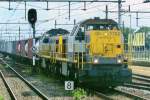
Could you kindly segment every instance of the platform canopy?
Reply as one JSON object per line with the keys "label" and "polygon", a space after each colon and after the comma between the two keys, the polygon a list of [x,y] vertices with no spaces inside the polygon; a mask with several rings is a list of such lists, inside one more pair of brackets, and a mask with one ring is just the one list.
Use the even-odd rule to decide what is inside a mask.
{"label": "platform canopy", "polygon": [[[118,3],[118,0],[0,0],[0,2],[4,1],[13,2],[114,2]],[[121,1],[124,2],[123,0]]]}

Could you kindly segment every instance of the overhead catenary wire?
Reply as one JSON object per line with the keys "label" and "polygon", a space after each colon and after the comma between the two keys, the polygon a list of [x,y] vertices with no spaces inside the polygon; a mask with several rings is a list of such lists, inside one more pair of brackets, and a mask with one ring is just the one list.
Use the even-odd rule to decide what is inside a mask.
{"label": "overhead catenary wire", "polygon": [[[47,19],[47,20],[45,20],[45,21],[43,20],[43,22],[39,23],[39,25],[43,23],[43,24],[53,20],[56,18],[56,19],[59,18],[60,16],[66,16],[65,13],[63,13],[61,15],[55,17],[54,19],[53,18],[50,18],[50,20]],[[89,11],[88,7],[87,10],[83,13],[83,14],[79,14],[75,16],[76,17],[76,16],[84,16],[84,13],[87,13],[87,11]],[[94,13],[95,10],[98,11],[99,10],[94,8],[94,5],[93,8],[94,8],[94,10],[92,9],[94,14]],[[76,14],[73,14],[73,10],[71,16]],[[133,5],[138,5],[139,3],[138,4],[133,4]],[[124,6],[122,8],[124,8]],[[66,13],[68,13],[68,11]],[[68,6],[68,3],[67,6]],[[66,18],[64,17],[64,18]],[[141,3],[142,4],[142,3]],[[127,5],[126,5],[127,6]],[[115,9],[115,8],[114,9]],[[66,9],[67,10],[67,9]],[[89,12],[88,12],[89,13]],[[86,14],[85,14],[86,15]],[[111,17],[112,18],[112,17]]]}
{"label": "overhead catenary wire", "polygon": [[[10,17],[11,19],[14,15],[16,11],[16,10],[18,7],[20,3],[19,2],[16,6],[16,7],[13,11],[13,15],[12,13]],[[6,22],[7,24],[9,22],[9,18]],[[2,27],[1,26],[1,28],[2,28]]]}
{"label": "overhead catenary wire", "polygon": [[[47,22],[51,20],[54,20],[52,19],[48,20],[45,20],[45,22]],[[96,6],[95,6],[93,7],[92,7],[89,9],[96,8]],[[65,13],[61,14],[64,15],[64,14]],[[86,14],[85,12],[84,16]],[[61,16],[60,14],[59,16]],[[98,6],[99,6],[99,5],[98,4]],[[87,10],[88,10],[88,9],[87,8]],[[66,13],[67,13],[67,12],[66,11]],[[87,11],[87,13],[88,13],[88,12]],[[82,15],[83,15],[83,14],[82,13]],[[55,16],[55,18],[56,18],[56,17]],[[44,22],[44,21],[43,20],[43,22]]]}
{"label": "overhead catenary wire", "polygon": [[[102,7],[99,5],[97,6],[96,6],[89,8],[90,9],[94,8],[94,9],[99,6]],[[131,4],[134,5],[138,5],[143,3],[134,3],[136,4]],[[81,14],[81,13],[76,16],[82,16],[84,13]],[[67,12],[60,15],[61,16],[62,15],[63,16],[67,13],[69,12]],[[109,8],[112,9],[116,9],[116,7],[112,7],[114,8]],[[49,18],[49,22],[51,20],[55,20],[52,18],[50,20]],[[121,6],[124,7],[125,7],[125,6]],[[112,4],[111,2],[110,4]],[[127,6],[129,5],[125,5]],[[56,16],[55,18],[57,18]],[[87,9],[87,10],[88,10],[89,9]],[[104,11],[104,10],[103,9],[103,11]],[[93,12],[94,14],[94,11]],[[87,13],[88,13],[88,12],[87,11]],[[74,15],[73,14],[73,16],[74,16]]]}
{"label": "overhead catenary wire", "polygon": [[[48,20],[45,20],[46,23]],[[43,20],[43,22],[44,22],[44,21]]]}
{"label": "overhead catenary wire", "polygon": [[[137,4],[133,4],[133,5],[137,5]],[[64,5],[64,6],[67,6],[67,5]],[[138,3],[139,4],[139,3]],[[141,4],[141,3],[140,3]],[[93,7],[94,8],[94,7]]]}
{"label": "overhead catenary wire", "polygon": [[[136,5],[138,4],[134,4],[132,5]],[[137,3],[140,4],[142,3]],[[63,5],[66,6],[68,5]],[[32,6],[32,5],[31,4],[31,6]]]}
{"label": "overhead catenary wire", "polygon": [[[138,5],[143,3],[136,3],[132,5]],[[75,16],[83,16],[83,14],[79,14],[77,15]],[[51,19],[48,21],[52,20],[54,19]],[[87,14],[89,13],[88,11]],[[63,13],[62,16],[64,15]],[[123,7],[125,7],[124,5]],[[76,14],[72,15],[74,16],[74,15]],[[116,17],[115,19],[117,19]],[[126,4],[126,6],[127,6],[127,5]],[[93,8],[94,8],[94,7],[93,6]],[[114,8],[115,10],[115,7]],[[94,11],[93,10],[93,12],[94,12]],[[66,11],[66,13],[67,13],[67,12]],[[111,16],[111,18],[112,18],[112,17]]]}
{"label": "overhead catenary wire", "polygon": [[[66,5],[56,6],[52,8],[49,9],[52,9],[57,7],[61,8],[62,7],[68,6],[68,4],[64,4]],[[28,6],[38,7],[40,6],[35,6],[28,4],[27,3]],[[78,3],[76,3],[71,3],[71,5],[74,5]],[[15,11],[18,10],[16,8],[18,7],[14,8],[16,9],[12,9]],[[48,20],[43,20],[43,22],[47,21]],[[20,2],[20,4],[24,4],[22,3]],[[9,21],[10,21],[10,20],[9,19]],[[42,22],[42,21],[41,20],[41,22]]]}
{"label": "overhead catenary wire", "polygon": [[[47,19],[47,22],[44,23],[50,22],[49,21],[53,21],[53,20],[58,18],[58,16],[55,16],[53,18]],[[97,7],[102,5],[96,5],[97,6],[91,7],[91,8],[87,8],[87,10],[85,12],[87,12],[89,10],[95,9]],[[69,12],[67,11],[61,14],[61,15],[59,15],[59,18],[60,16],[65,16],[65,14],[67,14]],[[77,7],[77,8],[75,8],[76,10],[77,8],[81,8],[81,7]],[[75,13],[73,16],[76,15]],[[81,14],[78,14],[80,16]],[[83,14],[83,13],[82,13]]]}

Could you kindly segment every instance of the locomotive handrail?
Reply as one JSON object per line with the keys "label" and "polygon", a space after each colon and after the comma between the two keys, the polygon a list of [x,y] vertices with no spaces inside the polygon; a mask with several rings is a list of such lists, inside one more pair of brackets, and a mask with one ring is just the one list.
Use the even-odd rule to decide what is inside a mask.
{"label": "locomotive handrail", "polygon": [[[54,44],[55,46],[56,47],[48,51],[45,50],[47,50],[51,47],[48,46],[46,49],[45,47],[43,51],[42,49],[40,56],[43,55],[43,57],[49,58],[53,63],[56,63],[57,59],[59,61],[68,62],[77,63],[78,68],[81,64],[81,68],[83,69],[83,65],[87,63],[93,63],[94,59],[95,59],[96,55],[90,54],[88,50],[87,52],[85,51],[89,48],[90,44],[91,43],[79,42],[73,42],[73,50],[72,55],[73,59],[69,59],[68,57],[69,55],[66,48],[65,53],[63,50],[65,49],[62,49],[69,46],[66,46],[70,44],[71,43],[59,44]],[[128,45],[121,43],[117,44],[119,43],[113,42],[114,43],[110,42],[112,43],[104,43],[103,46],[104,48],[104,44],[107,45],[112,45],[114,47],[118,45],[119,45],[124,48],[122,55],[124,55],[125,58],[128,58],[128,62],[132,60],[130,60],[131,58],[131,54],[127,53],[127,51],[124,51],[129,48],[127,47]],[[103,55],[99,54],[96,56],[101,57],[103,57],[104,58],[108,56],[112,58],[116,55],[112,56],[109,55],[111,54]],[[84,59],[85,57],[89,57],[90,60],[89,60],[85,62],[84,63]],[[75,51],[76,46],[78,48],[79,48],[78,50],[80,51]],[[60,46],[62,50],[58,49]],[[113,54],[113,50],[111,50],[112,52]]]}

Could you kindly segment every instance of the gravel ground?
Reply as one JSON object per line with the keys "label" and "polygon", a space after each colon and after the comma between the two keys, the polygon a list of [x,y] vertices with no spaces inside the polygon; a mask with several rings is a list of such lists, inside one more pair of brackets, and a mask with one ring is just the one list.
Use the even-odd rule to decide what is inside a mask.
{"label": "gravel ground", "polygon": [[[132,88],[126,87],[118,87],[123,90],[137,95],[143,97],[147,98],[147,100],[150,100],[150,91],[146,90]],[[146,76],[150,76],[150,67],[138,66],[130,66],[130,68],[131,68],[133,73],[142,75]],[[145,81],[136,79],[132,79],[132,82],[143,83],[145,83],[150,84],[150,83],[149,83]]]}
{"label": "gravel ground", "polygon": [[36,75],[34,76],[27,77],[25,78],[29,81],[41,91],[51,99],[66,100],[72,100],[73,98],[71,96],[71,91],[65,91],[64,87],[61,83],[60,85],[60,82],[54,79],[50,78],[45,80],[45,79],[44,75],[42,78],[40,75]]}
{"label": "gravel ground", "polygon": [[101,92],[108,96],[114,100],[121,100],[123,97],[123,100],[133,100],[133,98],[126,96],[126,95],[112,89],[108,90],[104,90],[104,92]]}
{"label": "gravel ground", "polygon": [[2,79],[0,77],[0,96],[2,96],[4,100],[11,100],[10,96],[4,84]]}
{"label": "gravel ground", "polygon": [[123,97],[123,100],[133,100],[131,98],[120,94],[121,93],[115,93],[109,97],[113,98],[115,100],[121,100]]}
{"label": "gravel ground", "polygon": [[141,83],[145,83],[150,84],[149,82],[144,81],[136,79],[132,79],[132,82]]}
{"label": "gravel ground", "polygon": [[18,100],[43,100],[38,96],[37,95],[37,94],[28,87],[23,81],[16,77],[7,77],[6,80],[8,83],[10,87],[11,88],[15,95]]}
{"label": "gravel ground", "polygon": [[[66,91],[64,88],[63,82],[60,81],[53,77],[48,77],[44,75],[31,75],[30,71],[28,70],[29,71],[25,70],[27,69],[21,70],[17,67],[16,69],[16,67],[14,68],[26,78],[24,79],[26,79],[30,82],[43,93],[47,96],[48,96],[50,100],[73,100],[72,93],[71,91]],[[96,96],[92,96],[90,98],[90,96],[82,100],[104,100]]]}
{"label": "gravel ground", "polygon": [[[66,91],[64,88],[64,86],[60,80],[57,80],[51,77],[49,79],[46,77],[45,76],[41,77],[41,75],[38,75],[34,76],[27,77],[25,78],[29,81],[41,91],[46,95],[48,96],[50,100],[73,100],[73,97],[71,96],[72,92],[70,91]],[[96,96],[91,96],[93,97],[88,97],[85,99],[83,100],[103,100],[101,99],[100,98]]]}
{"label": "gravel ground", "polygon": [[131,68],[133,73],[138,74],[145,75],[146,76],[150,76],[150,65],[149,67],[139,66],[130,66],[130,68]]}
{"label": "gravel ground", "polygon": [[64,88],[64,86],[61,81],[56,79],[52,77],[48,77],[44,75],[40,74],[37,75],[37,74],[32,75],[31,70],[30,68],[26,66],[25,68],[25,66],[20,68],[20,66],[16,65],[18,66],[12,67],[19,72],[22,76],[23,74],[23,77],[31,83],[44,94],[48,97],[49,97],[50,100],[73,100],[72,93],[71,91],[66,91]]}
{"label": "gravel ground", "polygon": [[[14,94],[18,100],[42,100],[37,94],[26,85],[26,83],[25,83],[19,78],[14,74],[15,73],[9,70],[8,69],[5,65],[0,64],[0,69],[1,69],[8,84],[12,90]],[[1,88],[0,91],[1,92],[2,92]],[[8,99],[3,99],[6,100]]]}
{"label": "gravel ground", "polygon": [[126,87],[119,86],[121,87],[118,87],[118,89],[131,93],[132,93],[141,97],[147,98],[147,100],[150,100],[150,91],[138,89]]}
{"label": "gravel ground", "polygon": [[[25,79],[26,79],[30,82],[43,93],[47,96],[48,96],[50,100],[73,100],[73,96],[72,98],[71,93],[72,95],[71,91],[65,91],[64,86],[61,81],[56,79],[52,77],[48,77],[40,74],[41,75],[32,75],[30,71],[31,70],[29,70],[25,68],[19,68],[22,66],[17,66],[17,68],[15,64],[15,69],[25,77]],[[109,93],[109,91],[108,91],[108,95],[114,99],[117,100],[122,100],[120,99],[127,100],[131,100],[131,98],[130,98],[118,93],[112,92]],[[92,96],[91,98],[90,96],[82,100],[104,100],[96,96]]]}

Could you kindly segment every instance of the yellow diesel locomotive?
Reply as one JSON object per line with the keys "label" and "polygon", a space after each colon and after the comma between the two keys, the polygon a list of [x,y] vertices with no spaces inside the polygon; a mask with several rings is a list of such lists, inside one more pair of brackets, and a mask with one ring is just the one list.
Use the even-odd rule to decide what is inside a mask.
{"label": "yellow diesel locomotive", "polygon": [[50,74],[51,73],[56,73],[57,75],[61,75],[69,77],[74,80],[80,81],[78,82],[80,83],[84,83],[97,87],[109,87],[109,86],[113,87],[124,84],[126,82],[131,82],[132,73],[130,69],[128,68],[128,64],[127,60],[124,55],[124,44],[123,35],[120,30],[117,23],[114,20],[110,19],[103,19],[95,18],[93,19],[88,19],[78,23],[74,27],[71,33],[63,29],[53,29],[45,33],[43,37],[41,38],[39,47],[39,51],[37,54],[41,60],[41,64],[46,71]]}

